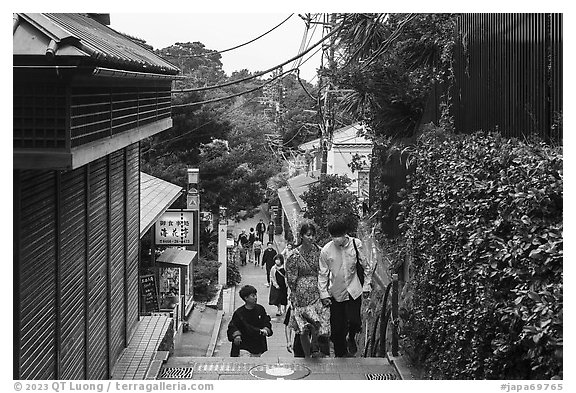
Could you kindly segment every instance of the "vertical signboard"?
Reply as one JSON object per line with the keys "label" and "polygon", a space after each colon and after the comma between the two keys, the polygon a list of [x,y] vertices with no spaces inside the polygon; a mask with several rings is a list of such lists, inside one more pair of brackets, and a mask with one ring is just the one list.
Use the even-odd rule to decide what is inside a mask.
{"label": "vertical signboard", "polygon": [[141,291],[143,298],[143,304],[144,312],[146,313],[159,311],[159,306],[158,295],[155,280],[155,276],[153,274],[140,276]]}

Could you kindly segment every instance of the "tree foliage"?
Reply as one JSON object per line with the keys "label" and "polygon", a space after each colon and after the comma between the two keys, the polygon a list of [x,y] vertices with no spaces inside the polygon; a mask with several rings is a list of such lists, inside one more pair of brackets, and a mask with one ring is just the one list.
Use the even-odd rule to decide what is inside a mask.
{"label": "tree foliage", "polygon": [[344,14],[339,16],[344,28],[338,33],[339,59],[333,67],[327,67],[320,72],[328,76],[342,89],[353,90],[341,99],[340,108],[352,114],[355,118],[368,124],[375,139],[385,136],[395,138],[406,138],[414,134],[425,107],[426,100],[434,84],[450,82],[451,78],[451,55],[455,40],[454,30],[456,14]]}
{"label": "tree foliage", "polygon": [[405,346],[433,377],[447,379],[549,379],[562,371],[563,317],[563,189],[562,150],[539,143],[530,144],[502,138],[499,134],[479,133],[468,136],[432,132],[423,135],[413,150],[415,172],[408,180],[408,186],[402,202],[402,226],[406,242],[402,246],[409,246],[412,260],[405,320],[402,330]]}
{"label": "tree foliage", "polygon": [[317,234],[317,240],[319,244],[325,244],[330,238],[327,229],[328,223],[334,219],[344,217],[350,220],[350,227],[352,232],[356,231],[358,223],[358,200],[356,195],[346,188],[351,184],[351,180],[345,175],[326,175],[321,177],[319,181],[311,185],[307,191],[303,193],[302,200],[306,203],[307,209],[303,217],[312,219],[318,227]]}

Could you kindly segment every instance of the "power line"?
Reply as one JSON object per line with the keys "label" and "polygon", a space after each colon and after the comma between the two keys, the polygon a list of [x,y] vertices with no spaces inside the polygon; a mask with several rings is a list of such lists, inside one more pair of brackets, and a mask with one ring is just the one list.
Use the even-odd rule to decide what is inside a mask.
{"label": "power line", "polygon": [[180,58],[187,58],[206,57],[211,55],[224,53],[247,45],[263,37],[279,27],[291,18],[294,14],[292,12],[287,18],[271,29],[257,37],[249,41],[244,43],[224,50],[207,53],[202,54],[198,55],[193,55],[177,56]]}
{"label": "power line", "polygon": [[[156,146],[176,140],[184,136],[199,130],[205,126],[217,121],[217,119],[213,119],[206,122],[195,128],[175,137],[165,140],[159,142],[154,145]],[[219,114],[221,116],[228,114],[240,109],[245,106],[255,101],[257,97],[254,97],[249,99],[245,102],[235,107],[230,108],[224,111]],[[152,146],[146,150],[141,153],[143,154],[148,153],[152,148]],[[174,116],[184,115],[182,114],[176,114]]]}
{"label": "power line", "polygon": [[[295,70],[291,69],[281,74],[262,85],[254,89],[230,96],[220,98],[212,100],[201,102],[193,103],[178,105],[174,105],[171,107],[180,107],[192,105],[197,105],[210,102],[214,102],[223,100],[231,98],[251,92],[262,88],[266,85],[271,83],[277,79]],[[211,120],[193,129],[175,137],[160,142],[156,144],[156,146],[176,140],[181,138],[215,121],[216,120]],[[231,112],[240,108],[247,104],[256,99],[256,97],[248,100],[248,101],[237,107],[224,112],[221,115]],[[150,148],[142,153],[147,153],[152,148]]]}
{"label": "power line", "polygon": [[342,28],[342,24],[340,26],[332,30],[329,34],[325,36],[311,47],[306,50],[305,51],[278,65],[270,68],[264,71],[260,72],[248,77],[218,85],[187,89],[171,90],[171,93],[181,93],[202,91],[214,89],[228,86],[240,83],[259,77],[284,66],[285,65],[307,54],[313,49],[321,44],[326,40],[338,32]]}
{"label": "power line", "polygon": [[232,98],[253,92],[258,90],[271,83],[277,79],[293,71],[298,70],[295,68],[282,73],[266,82],[260,86],[252,89],[231,95],[214,99],[204,101],[188,103],[186,104],[182,104],[172,105],[172,108],[192,106],[193,105],[197,105],[209,103],[216,102]]}

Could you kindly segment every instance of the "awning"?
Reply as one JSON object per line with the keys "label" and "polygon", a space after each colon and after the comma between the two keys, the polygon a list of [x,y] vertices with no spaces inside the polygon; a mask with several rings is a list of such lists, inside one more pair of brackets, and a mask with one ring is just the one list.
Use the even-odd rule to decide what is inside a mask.
{"label": "awning", "polygon": [[176,200],[180,195],[184,188],[144,173],[140,171],[140,237],[142,237],[159,218]]}
{"label": "awning", "polygon": [[182,266],[189,266],[190,264],[196,256],[197,252],[196,251],[182,250],[175,248],[167,248],[156,260],[156,262]]}

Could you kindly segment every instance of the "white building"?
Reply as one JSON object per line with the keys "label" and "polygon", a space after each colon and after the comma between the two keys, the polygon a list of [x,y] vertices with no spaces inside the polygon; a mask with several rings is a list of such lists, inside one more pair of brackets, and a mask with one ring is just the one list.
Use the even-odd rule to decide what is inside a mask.
{"label": "white building", "polygon": [[[334,131],[332,141],[328,146],[327,163],[327,174],[345,175],[353,180],[348,189],[359,197],[361,202],[369,197],[369,175],[370,165],[369,158],[371,154],[373,145],[371,141],[363,135],[365,130],[363,125],[356,123]],[[288,181],[288,186],[277,190],[282,206],[283,217],[282,221],[283,225],[289,225],[293,232],[296,232],[298,223],[306,206],[300,197],[308,188],[312,184],[319,180],[322,161],[322,153],[320,147],[320,138],[300,145],[299,149],[304,152],[294,159],[289,166],[294,175]],[[358,169],[352,170],[351,164],[356,158],[357,162],[361,164]]]}

